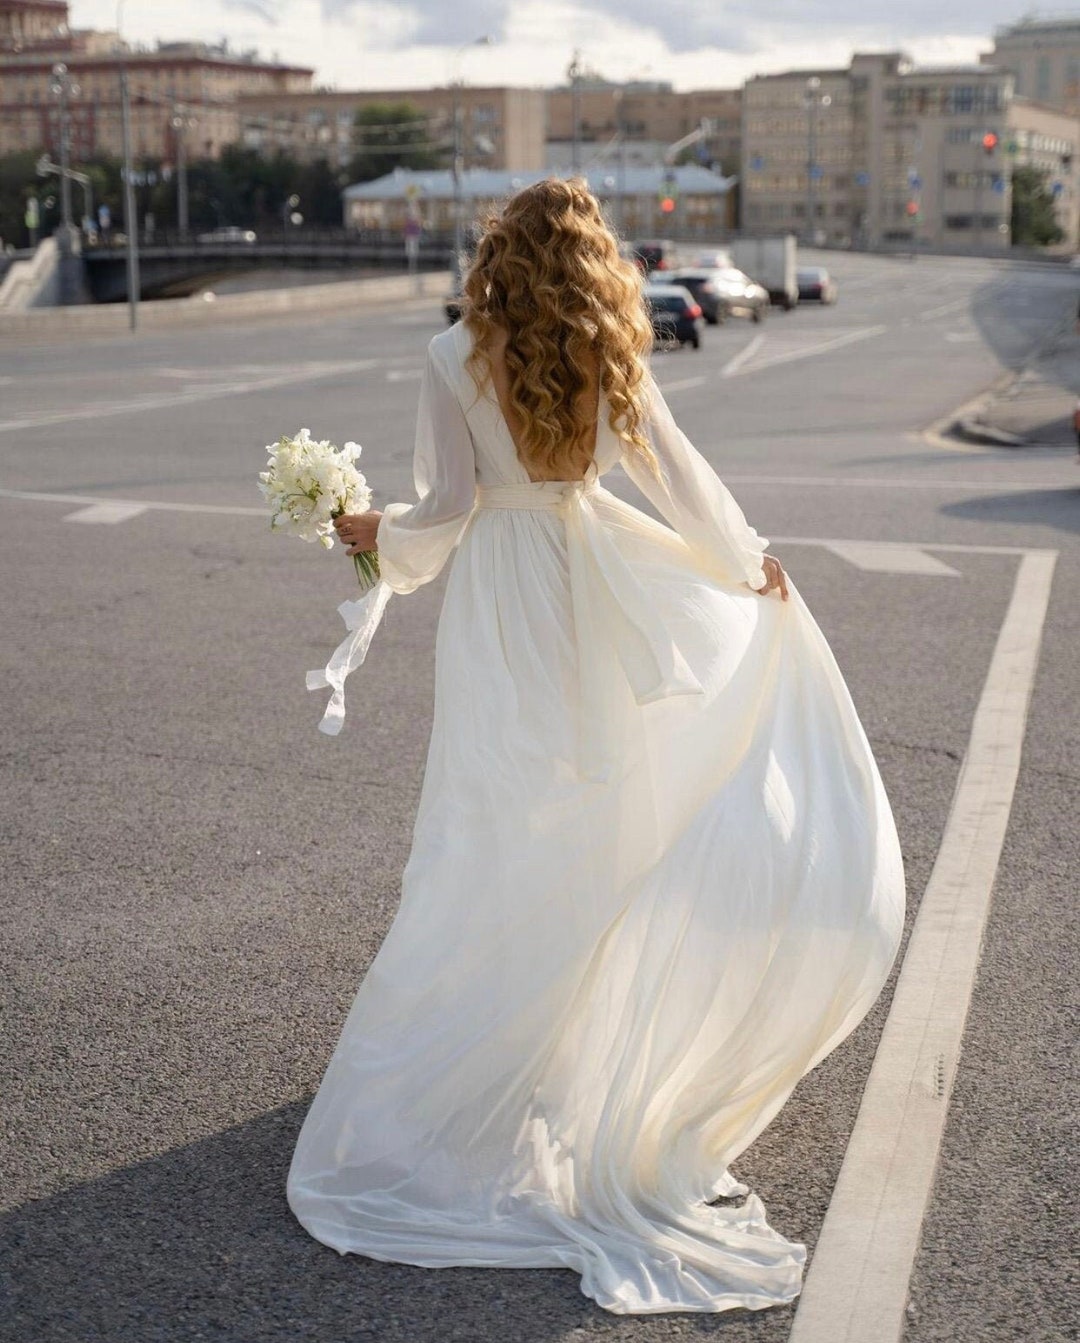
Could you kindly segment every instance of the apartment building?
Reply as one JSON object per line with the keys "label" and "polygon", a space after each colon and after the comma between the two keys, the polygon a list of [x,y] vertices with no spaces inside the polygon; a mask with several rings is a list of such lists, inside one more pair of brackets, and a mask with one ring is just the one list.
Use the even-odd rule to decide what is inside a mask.
{"label": "apartment building", "polygon": [[744,91],[742,224],[749,231],[791,230],[808,239],[838,245],[922,244],[948,248],[1005,249],[1010,245],[1011,185],[1013,167],[1033,162],[1050,173],[1058,220],[1072,244],[1076,245],[1079,120],[1064,111],[1016,96],[1013,72],[986,64],[918,68],[902,53],[857,53],[846,70],[796,71],[749,80]]}
{"label": "apartment building", "polygon": [[1015,77],[1014,92],[1037,103],[1058,108],[1074,116],[1080,116],[1080,16],[1070,18],[1050,19],[1027,18],[996,30],[993,50],[979,57],[983,63],[1010,70]]}
{"label": "apartment building", "polygon": [[159,161],[175,159],[177,132],[186,134],[188,154],[214,157],[240,138],[239,96],[243,93],[285,95],[310,88],[313,70],[260,60],[254,51],[237,52],[222,44],[159,42],[153,50],[124,44],[115,33],[70,29],[67,4],[56,0],[0,0],[0,154],[32,149],[59,153],[59,102],[51,90],[53,65],[63,62],[74,87],[67,100],[71,154],[74,160],[99,152],[120,155],[122,144],[119,72],[122,66],[127,71],[131,102],[132,145],[135,156]]}
{"label": "apartment building", "polygon": [[705,119],[711,128],[701,150],[726,174],[737,173],[741,156],[741,89],[712,89],[676,92],[669,83],[640,81],[617,84],[598,79],[580,80],[576,90],[569,85],[546,91],[548,163],[569,166],[574,138],[574,110],[576,101],[578,129],[578,159],[581,166],[621,154],[629,164],[660,163],[667,147],[697,129]]}
{"label": "apartment building", "polygon": [[465,165],[505,171],[525,171],[544,168],[544,93],[539,89],[454,85],[436,88],[348,91],[315,90],[296,93],[255,93],[242,95],[239,100],[243,143],[262,152],[284,151],[301,159],[326,158],[337,167],[344,167],[352,156],[354,119],[359,110],[372,105],[405,103],[424,115],[429,147],[450,153],[453,142],[455,114],[459,120],[462,151]]}

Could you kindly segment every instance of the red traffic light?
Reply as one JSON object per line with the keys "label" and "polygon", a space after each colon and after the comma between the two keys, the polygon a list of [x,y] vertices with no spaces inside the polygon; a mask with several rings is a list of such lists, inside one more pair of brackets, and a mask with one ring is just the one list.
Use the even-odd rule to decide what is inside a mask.
{"label": "red traffic light", "polygon": [[985,151],[989,154],[993,153],[999,142],[999,138],[995,132],[987,132],[982,138],[982,145]]}
{"label": "red traffic light", "polygon": [[919,210],[918,202],[914,200],[909,200],[906,205],[906,212],[908,216],[914,216],[918,214]]}
{"label": "red traffic light", "polygon": [[660,208],[663,213],[667,214],[672,213],[675,209],[675,200],[669,196],[663,198],[660,203]]}

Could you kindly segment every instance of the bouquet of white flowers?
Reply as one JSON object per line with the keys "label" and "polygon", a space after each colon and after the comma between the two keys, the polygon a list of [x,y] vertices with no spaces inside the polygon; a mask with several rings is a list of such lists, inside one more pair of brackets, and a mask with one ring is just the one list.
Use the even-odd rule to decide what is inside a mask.
{"label": "bouquet of white flowers", "polygon": [[[354,465],[362,450],[355,442],[347,442],[340,449],[326,440],[314,441],[306,427],[293,437],[282,436],[276,445],[267,445],[267,469],[259,474],[259,487],[272,509],[271,526],[308,542],[317,541],[328,550],[334,543],[333,521],[342,514],[366,512],[371,506],[372,492],[364,476]],[[379,579],[378,551],[364,551],[352,556],[362,588],[371,588]]]}
{"label": "bouquet of white flowers", "polygon": [[[326,440],[314,441],[305,427],[294,437],[283,436],[275,445],[267,445],[267,469],[259,474],[259,488],[272,507],[271,527],[331,549],[334,542],[333,521],[344,513],[361,513],[370,509],[372,493],[363,474],[354,466],[362,448],[351,441],[339,449]],[[322,732],[336,736],[345,720],[344,683],[349,674],[362,663],[393,591],[380,575],[377,551],[366,551],[352,557],[364,592],[358,600],[343,602],[338,608],[348,633],[325,667],[307,673],[308,689],[330,688],[332,693],[319,726]]]}

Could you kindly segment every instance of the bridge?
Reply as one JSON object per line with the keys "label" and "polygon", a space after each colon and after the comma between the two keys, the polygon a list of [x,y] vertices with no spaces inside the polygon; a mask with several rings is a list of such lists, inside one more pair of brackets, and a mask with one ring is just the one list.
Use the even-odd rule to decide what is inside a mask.
{"label": "bridge", "polygon": [[[254,241],[218,239],[160,231],[139,243],[140,298],[185,297],[225,276],[267,268],[320,270],[402,268],[407,264],[404,243],[400,230],[364,231],[341,229],[291,230],[255,235]],[[87,291],[94,302],[111,303],[127,299],[126,240],[121,235],[83,247],[82,258]],[[416,265],[423,270],[447,269],[452,255],[453,235],[430,234],[420,237]]]}

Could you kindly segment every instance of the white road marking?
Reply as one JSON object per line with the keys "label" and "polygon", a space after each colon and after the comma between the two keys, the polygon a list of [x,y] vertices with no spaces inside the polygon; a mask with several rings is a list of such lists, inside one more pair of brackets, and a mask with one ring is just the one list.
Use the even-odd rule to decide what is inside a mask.
{"label": "white road marking", "polygon": [[967,297],[949,302],[919,313],[919,318],[926,319],[942,316],[969,306],[971,301],[971,295]]}
{"label": "white road marking", "polygon": [[188,406],[198,401],[206,401],[335,376],[341,373],[362,371],[375,366],[379,360],[366,359],[329,363],[323,362],[298,368],[282,367],[246,381],[202,386],[178,392],[153,393],[123,401],[99,403],[86,402],[77,408],[0,422],[0,433],[11,432],[86,419],[95,419],[179,406]]}
{"label": "white road marking", "polygon": [[702,375],[678,380],[660,385],[660,390],[666,395],[704,385],[708,379]]}
{"label": "white road marking", "polygon": [[96,524],[114,524],[126,521],[147,511],[146,505],[133,502],[110,500],[103,500],[80,509],[64,517],[63,521]]}
{"label": "white road marking", "polygon": [[917,915],[888,1016],[840,1172],[803,1287],[789,1343],[899,1343],[903,1333],[910,1276],[931,1191],[993,887],[1011,808],[1056,558],[1055,551],[1030,550],[1022,557],[975,716],[941,846]]}
{"label": "white road marking", "polygon": [[103,499],[80,495],[0,489],[0,498],[6,498],[55,503],[94,505],[109,504],[147,510],[227,515],[232,516],[258,516],[266,519],[270,516],[266,507],[202,504],[182,502],[115,499]]}
{"label": "white road marking", "polygon": [[416,368],[414,369],[392,369],[386,371],[385,378],[387,382],[400,382],[423,378],[423,368]]}
{"label": "white road marking", "polygon": [[732,377],[746,361],[750,359],[765,342],[766,338],[765,333],[759,333],[749,343],[721,368],[720,377]]}
{"label": "white road marking", "polygon": [[[782,476],[725,474],[721,475],[726,484],[775,486],[773,485],[837,488],[875,489],[881,488],[966,490],[970,491],[1031,490],[1034,481],[1000,478],[981,480],[916,478],[825,476]],[[1060,479],[1046,478],[1038,482],[1045,488],[1076,488],[1076,479],[1062,475]]]}
{"label": "white road marking", "polygon": [[[875,541],[870,544],[883,549],[895,547],[900,550],[942,551],[951,553],[984,554],[1022,556],[1029,553],[1029,547],[1022,546],[969,543],[950,543],[934,541],[921,542],[913,541]],[[773,533],[770,538],[770,544],[801,545],[831,549],[859,543],[843,538],[803,537],[796,536],[792,537],[779,536]]]}
{"label": "white road marking", "polygon": [[756,373],[775,366],[818,356],[853,343],[881,335],[889,329],[884,324],[870,327],[853,330],[820,343],[808,346],[802,346],[777,353],[757,361],[748,370],[743,363],[730,373],[722,369],[722,376],[734,376],[747,373]]}
{"label": "white road marking", "polygon": [[858,568],[865,571],[931,575],[959,576],[957,570],[937,559],[928,552],[909,545],[884,544],[872,541],[846,541],[828,544],[827,548],[839,557]]}
{"label": "white road marking", "polygon": [[951,331],[945,333],[944,337],[946,341],[953,343],[973,342],[980,339],[979,333],[974,331]]}

